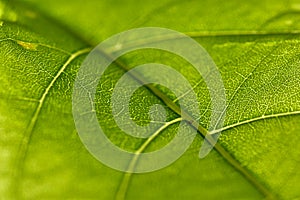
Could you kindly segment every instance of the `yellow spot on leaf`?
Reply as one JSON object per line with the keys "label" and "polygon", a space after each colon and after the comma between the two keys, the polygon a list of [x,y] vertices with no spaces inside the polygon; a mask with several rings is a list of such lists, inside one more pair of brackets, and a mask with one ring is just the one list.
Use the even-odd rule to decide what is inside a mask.
{"label": "yellow spot on leaf", "polygon": [[24,48],[28,50],[37,50],[37,46],[39,45],[32,43],[20,41],[17,41],[18,44]]}
{"label": "yellow spot on leaf", "polygon": [[1,21],[0,22],[0,27],[4,25],[2,24],[5,22]]}
{"label": "yellow spot on leaf", "polygon": [[34,12],[30,10],[27,10],[25,13],[26,16],[30,18],[36,18],[37,16],[38,15]]}

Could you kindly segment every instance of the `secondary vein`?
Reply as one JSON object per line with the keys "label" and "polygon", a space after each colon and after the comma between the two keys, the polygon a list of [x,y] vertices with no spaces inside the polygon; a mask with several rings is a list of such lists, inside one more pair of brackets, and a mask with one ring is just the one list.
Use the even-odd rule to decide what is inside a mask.
{"label": "secondary vein", "polygon": [[238,122],[221,128],[219,129],[214,130],[210,132],[208,133],[210,134],[214,134],[223,131],[231,129],[235,127],[251,123],[253,122],[262,120],[267,119],[279,117],[289,116],[293,115],[297,115],[300,114],[300,111],[294,111],[290,112],[280,113],[266,115],[262,115],[262,116],[250,119],[243,121]]}
{"label": "secondary vein", "polygon": [[[17,190],[18,190],[17,184],[19,179],[21,175],[22,176],[23,165],[27,155],[28,149],[32,136],[33,131],[37,121],[38,117],[43,106],[46,98],[50,90],[53,86],[54,84],[67,67],[73,60],[79,56],[89,52],[91,51],[91,48],[85,48],[80,50],[79,50],[72,54],[70,56],[60,69],[52,80],[47,87],[38,101],[38,104],[36,108],[29,124],[25,132],[22,140],[20,144],[17,156],[17,163],[15,169],[16,169],[13,173],[13,177],[15,177],[15,182],[12,183],[12,185],[16,184],[16,186],[11,187]],[[18,191],[16,191],[17,193],[18,195]]]}
{"label": "secondary vein", "polygon": [[[182,121],[182,118],[177,118],[168,122],[167,122],[163,125],[155,132],[140,146],[138,150],[135,151],[135,156],[134,156],[129,164],[127,172],[128,171],[133,171],[138,161],[140,155],[149,145],[152,141],[156,139],[159,134],[164,130],[171,125],[176,123]],[[115,199],[118,200],[126,199],[125,198],[127,190],[132,174],[133,173],[124,173],[124,175],[120,185],[116,193]]]}

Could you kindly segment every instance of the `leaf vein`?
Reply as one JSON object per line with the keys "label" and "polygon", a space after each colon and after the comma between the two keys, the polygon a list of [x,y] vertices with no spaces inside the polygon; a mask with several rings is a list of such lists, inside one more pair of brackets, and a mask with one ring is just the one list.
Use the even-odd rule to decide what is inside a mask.
{"label": "leaf vein", "polygon": [[66,62],[65,62],[52,80],[47,87],[38,101],[38,104],[36,108],[28,126],[23,136],[23,138],[19,146],[19,148],[17,156],[17,163],[15,168],[16,170],[17,171],[13,172],[13,177],[15,177],[15,183],[13,183],[13,185],[15,184],[14,189],[18,191],[18,180],[22,175],[23,166],[28,152],[28,147],[30,143],[32,136],[33,131],[37,121],[38,117],[43,106],[46,98],[49,92],[53,86],[54,84],[70,63],[76,58],[81,55],[82,55],[91,51],[91,48],[85,48],[80,50],[79,50],[72,54],[70,56]]}

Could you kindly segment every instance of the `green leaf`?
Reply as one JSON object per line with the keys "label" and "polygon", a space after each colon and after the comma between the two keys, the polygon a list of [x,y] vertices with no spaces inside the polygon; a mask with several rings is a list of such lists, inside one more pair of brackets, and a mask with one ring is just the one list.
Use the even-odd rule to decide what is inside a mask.
{"label": "green leaf", "polygon": [[[112,199],[116,198],[141,199],[257,199],[265,198],[296,199],[300,196],[300,175],[298,171],[300,160],[299,138],[300,89],[300,39],[300,2],[296,0],[287,2],[277,1],[252,1],[248,2],[232,1],[161,1],[157,3],[150,1],[87,1],[5,1],[1,0],[0,5],[0,82],[0,129],[1,133],[0,146],[0,195],[5,199],[66,199]],[[214,60],[220,71],[225,85],[227,100],[227,112],[223,132],[214,150],[206,158],[199,160],[198,154],[203,138],[200,131],[188,151],[178,160],[168,167],[158,171],[145,174],[127,174],[113,170],[97,161],[85,148],[81,142],[75,128],[72,113],[72,90],[77,71],[88,52],[97,44],[113,34],[133,28],[145,26],[159,26],[184,32],[202,45]],[[188,63],[178,56],[165,52],[147,49],[129,53],[120,58],[106,70],[104,76],[99,83],[95,102],[98,119],[108,137],[117,145],[127,150],[136,151],[146,142],[142,139],[135,139],[128,136],[116,126],[109,103],[114,85],[127,70],[144,63],[155,62],[171,66],[185,76],[193,87],[198,97],[201,116],[200,126],[204,128],[208,127],[211,113],[210,96],[203,80]],[[138,89],[131,99],[131,116],[139,125],[146,125],[149,121],[148,110],[154,104],[161,104],[166,108],[168,122],[180,118],[171,102],[175,102],[177,106],[177,99],[172,92],[161,86],[152,85]],[[145,152],[158,149],[169,142],[177,131],[179,121],[168,126],[145,148]]]}

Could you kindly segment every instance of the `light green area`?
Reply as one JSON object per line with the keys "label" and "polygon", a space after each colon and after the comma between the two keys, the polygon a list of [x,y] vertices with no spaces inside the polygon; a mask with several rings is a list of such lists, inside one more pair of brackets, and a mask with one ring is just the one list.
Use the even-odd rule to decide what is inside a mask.
{"label": "light green area", "polygon": [[[132,199],[260,199],[266,196],[282,199],[296,199],[300,197],[300,149],[298,145],[300,141],[300,82],[299,78],[300,72],[300,1],[223,1],[162,1],[156,2],[150,1],[46,1],[29,0],[25,2],[11,1],[0,1],[0,133],[0,198],[8,199],[113,199],[117,196]],[[145,26],[159,26],[185,32],[197,41],[209,52],[221,72],[225,86],[228,106],[224,130],[219,140],[219,144],[246,173],[247,177],[232,166],[232,162],[218,153],[218,149],[213,151],[201,161],[198,157],[198,153],[203,140],[199,134],[188,151],[172,165],[159,171],[146,174],[128,175],[111,169],[103,165],[91,156],[80,141],[73,123],[71,99],[73,82],[79,67],[90,48],[113,34],[132,28]],[[154,61],[172,66],[185,76],[195,88],[199,101],[202,116],[200,124],[205,128],[209,126],[210,106],[208,90],[202,80],[188,64],[180,58],[169,53],[150,50],[143,50],[130,53],[119,59],[128,68]],[[126,149],[135,151],[142,145],[144,140],[134,139],[125,135],[114,123],[109,102],[113,87],[125,71],[119,65],[115,64],[108,68],[98,87],[96,105],[99,122],[113,142]],[[147,114],[151,105],[158,102],[166,107],[169,121],[179,117],[170,109],[148,88],[141,88],[132,96],[131,107],[132,116],[138,124],[146,124],[149,119]],[[157,149],[171,140],[179,124],[174,124],[165,129],[148,147],[146,151]],[[174,94],[163,87],[156,86],[172,100],[175,100]]]}

